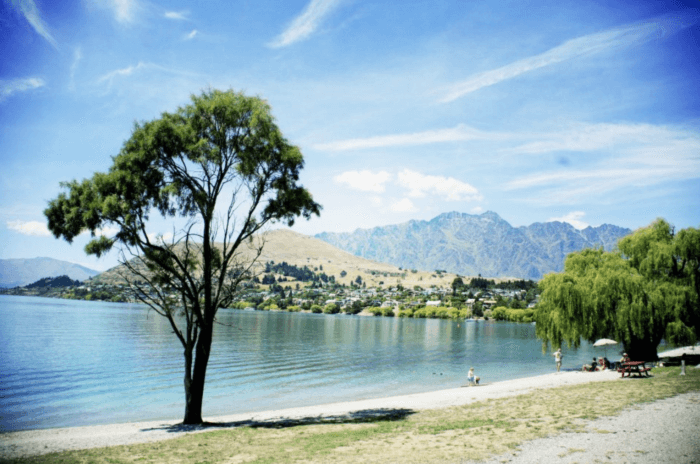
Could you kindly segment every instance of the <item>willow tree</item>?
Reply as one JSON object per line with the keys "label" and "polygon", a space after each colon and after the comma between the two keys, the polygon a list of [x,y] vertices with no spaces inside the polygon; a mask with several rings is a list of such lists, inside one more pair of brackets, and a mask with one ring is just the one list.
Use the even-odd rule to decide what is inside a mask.
{"label": "willow tree", "polygon": [[[107,173],[95,173],[91,179],[61,183],[64,190],[45,210],[49,228],[56,237],[70,241],[85,231],[91,231],[92,239],[85,248],[86,253],[99,256],[117,246],[123,251],[122,260],[137,297],[167,319],[184,349],[185,424],[202,424],[202,405],[206,374],[217,310],[230,304],[241,282],[249,278],[253,264],[262,251],[262,244],[253,241],[253,235],[268,223],[279,221],[291,226],[297,216],[309,218],[321,210],[308,191],[298,183],[303,160],[300,150],[285,139],[276,125],[266,101],[231,91],[209,91],[192,97],[190,104],[150,122],[137,124]],[[173,238],[167,240],[149,233],[149,218],[154,214],[173,222]],[[104,230],[117,230],[111,238],[101,234]]]}
{"label": "willow tree", "polygon": [[622,343],[626,352],[635,360],[657,360],[657,348],[662,339],[677,345],[696,343],[700,327],[700,230],[692,228],[682,230],[676,234],[671,226],[664,220],[657,220],[649,226],[636,231],[618,242],[618,250],[611,252],[589,249],[567,255],[564,273],[548,274],[539,284],[542,290],[541,300],[535,315],[537,336],[543,340],[543,351],[551,344],[559,348],[563,342],[578,347],[582,338],[591,342],[601,338],[612,338]]}

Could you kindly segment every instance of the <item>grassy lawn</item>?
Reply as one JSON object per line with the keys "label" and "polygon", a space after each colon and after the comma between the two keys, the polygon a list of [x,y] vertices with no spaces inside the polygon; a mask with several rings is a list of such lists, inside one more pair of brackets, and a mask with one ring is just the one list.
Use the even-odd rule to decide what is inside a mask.
{"label": "grassy lawn", "polygon": [[21,462],[76,463],[332,463],[380,462],[395,463],[459,462],[463,460],[482,459],[508,451],[524,441],[583,429],[586,420],[617,413],[631,405],[653,401],[700,389],[700,370],[689,368],[685,377],[679,376],[680,368],[654,368],[652,378],[627,379],[542,390],[514,397],[490,400],[459,407],[396,415],[392,418],[371,419],[365,422],[282,424],[275,426],[241,427],[195,434],[161,442],[50,454],[28,459]]}

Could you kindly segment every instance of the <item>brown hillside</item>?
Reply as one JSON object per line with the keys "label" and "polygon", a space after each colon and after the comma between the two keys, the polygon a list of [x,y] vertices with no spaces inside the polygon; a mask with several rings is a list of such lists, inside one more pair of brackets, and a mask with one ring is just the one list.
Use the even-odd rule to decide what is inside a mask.
{"label": "brown hillside", "polygon": [[[307,266],[317,272],[324,272],[329,276],[335,276],[337,282],[349,284],[359,275],[368,287],[380,285],[384,287],[393,286],[400,282],[404,287],[412,287],[416,285],[427,288],[433,285],[440,286],[449,286],[456,274],[439,274],[427,271],[402,270],[392,265],[370,261],[341,250],[321,240],[286,229],[277,229],[261,234],[256,240],[263,239],[265,243],[262,255],[258,261],[261,266],[270,261],[277,263],[286,262],[300,267]],[[97,282],[116,284],[122,282],[119,273],[121,265],[101,274],[94,279]],[[343,270],[348,274],[343,278],[339,277]]]}

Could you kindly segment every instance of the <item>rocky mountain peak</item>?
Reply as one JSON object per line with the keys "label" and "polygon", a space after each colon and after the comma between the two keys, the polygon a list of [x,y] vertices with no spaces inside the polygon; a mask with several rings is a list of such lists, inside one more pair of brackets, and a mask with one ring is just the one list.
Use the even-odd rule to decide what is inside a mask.
{"label": "rocky mountain peak", "polygon": [[591,247],[603,247],[609,251],[616,246],[617,240],[632,231],[617,226],[607,225],[579,230],[567,223],[557,222],[536,223],[515,228],[493,211],[489,211],[476,215],[451,211],[437,216],[429,221],[415,221],[365,230],[359,229],[352,233],[320,233],[316,237],[341,249],[361,257],[406,268],[428,270],[440,269],[463,275],[480,275],[492,277],[514,277],[526,279],[540,279],[546,272],[562,271],[565,257],[568,253]]}

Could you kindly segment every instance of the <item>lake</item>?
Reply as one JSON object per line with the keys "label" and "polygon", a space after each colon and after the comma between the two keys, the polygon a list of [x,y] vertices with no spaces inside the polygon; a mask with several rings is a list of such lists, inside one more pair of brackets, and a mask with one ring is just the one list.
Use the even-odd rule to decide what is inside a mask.
{"label": "lake", "polygon": [[[556,368],[551,353],[542,354],[540,341],[535,338],[535,326],[530,324],[391,318],[297,313],[221,310],[218,316],[207,377],[203,411],[205,417],[457,388],[464,383],[469,366],[487,383],[554,372]],[[0,431],[18,430],[181,418],[184,412],[183,365],[182,347],[165,319],[141,305],[94,302],[0,295]],[[604,351],[585,343],[578,350],[564,348],[563,369],[577,369]],[[619,346],[607,349],[609,359],[616,359]]]}

